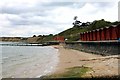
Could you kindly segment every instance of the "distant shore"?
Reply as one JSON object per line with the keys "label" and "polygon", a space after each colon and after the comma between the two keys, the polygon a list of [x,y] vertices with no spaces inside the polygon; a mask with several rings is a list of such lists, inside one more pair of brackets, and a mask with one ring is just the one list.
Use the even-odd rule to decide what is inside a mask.
{"label": "distant shore", "polygon": [[[73,68],[78,67],[76,68],[80,67],[89,68],[89,70],[85,72],[79,77],[87,78],[96,77],[113,76],[119,75],[118,72],[118,64],[119,56],[117,55],[108,56],[104,56],[104,57],[100,55],[90,54],[92,53],[87,53],[75,50],[70,49],[66,49],[61,46],[53,46],[59,50],[59,62],[57,66],[56,71],[49,75],[47,76],[55,78],[60,77],[64,77],[64,73],[66,73],[67,72],[69,68]],[[72,77],[68,75],[67,77]]]}

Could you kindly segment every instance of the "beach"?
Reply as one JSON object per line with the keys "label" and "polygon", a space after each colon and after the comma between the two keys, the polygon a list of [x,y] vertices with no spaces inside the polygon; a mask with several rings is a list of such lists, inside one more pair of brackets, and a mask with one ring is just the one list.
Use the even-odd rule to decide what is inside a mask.
{"label": "beach", "polygon": [[[110,76],[114,76],[118,75],[116,76],[120,75],[118,73],[118,64],[119,56],[117,55],[107,56],[103,56],[90,53],[83,52],[76,50],[64,48],[63,46],[56,46],[57,49],[58,47],[59,53],[59,61],[55,72],[50,75],[54,76],[52,75],[56,76],[54,75],[64,74],[67,70],[68,68],[75,67],[86,67],[92,69],[88,71],[83,75],[81,76],[84,77],[99,77]],[[59,77],[61,77],[60,75]]]}

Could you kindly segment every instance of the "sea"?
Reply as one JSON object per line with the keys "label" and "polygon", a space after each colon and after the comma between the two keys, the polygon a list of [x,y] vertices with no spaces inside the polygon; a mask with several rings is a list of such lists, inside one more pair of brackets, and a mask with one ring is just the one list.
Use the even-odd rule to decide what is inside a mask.
{"label": "sea", "polygon": [[[49,74],[55,71],[57,65],[59,60],[58,55],[59,57],[59,54],[58,49],[53,48],[55,47],[49,46],[8,46],[10,45],[6,46],[0,45],[1,50],[0,55],[0,65],[1,63],[2,67],[0,67],[2,70],[2,78],[38,78],[45,75]],[[0,44],[13,44],[13,42],[0,42]]]}

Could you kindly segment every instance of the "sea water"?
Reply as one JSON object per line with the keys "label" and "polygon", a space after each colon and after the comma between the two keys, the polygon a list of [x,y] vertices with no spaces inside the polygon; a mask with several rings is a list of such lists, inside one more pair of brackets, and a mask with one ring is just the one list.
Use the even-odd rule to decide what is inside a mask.
{"label": "sea water", "polygon": [[[50,46],[44,46],[46,47],[38,46],[1,46],[2,50],[1,54],[2,58],[1,62],[2,68],[2,77],[5,78],[34,78],[42,76],[47,74],[55,70],[56,66],[58,62],[58,50]],[[6,42],[3,43],[6,44]]]}

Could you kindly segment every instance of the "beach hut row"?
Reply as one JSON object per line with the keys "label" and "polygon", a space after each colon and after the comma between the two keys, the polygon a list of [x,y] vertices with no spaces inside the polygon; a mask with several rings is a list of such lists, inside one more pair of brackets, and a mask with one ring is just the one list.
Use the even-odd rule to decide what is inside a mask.
{"label": "beach hut row", "polygon": [[87,32],[89,31],[81,33],[80,34],[80,40],[83,41],[95,41],[108,40],[116,40],[120,39],[120,24],[118,25],[114,25],[107,27],[94,30]]}
{"label": "beach hut row", "polygon": [[58,36],[54,37],[54,39],[55,41],[64,42],[64,37],[62,36]]}

